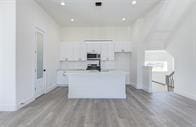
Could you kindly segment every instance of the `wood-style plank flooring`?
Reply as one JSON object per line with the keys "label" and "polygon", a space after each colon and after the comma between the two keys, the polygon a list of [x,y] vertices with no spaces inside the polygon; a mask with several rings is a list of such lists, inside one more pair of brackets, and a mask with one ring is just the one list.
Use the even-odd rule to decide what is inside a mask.
{"label": "wood-style plank flooring", "polygon": [[48,94],[41,97],[29,105],[16,112],[0,112],[0,127],[196,127],[196,102],[194,101],[172,93],[164,93],[148,94],[140,90],[135,89],[127,86],[127,100],[114,100],[108,99],[101,100],[79,99],[71,100],[67,99],[67,88],[58,88],[54,90]]}

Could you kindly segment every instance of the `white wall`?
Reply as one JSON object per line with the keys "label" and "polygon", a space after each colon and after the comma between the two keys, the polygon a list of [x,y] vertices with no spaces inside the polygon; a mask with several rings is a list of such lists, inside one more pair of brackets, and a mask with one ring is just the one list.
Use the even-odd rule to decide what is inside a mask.
{"label": "white wall", "polygon": [[49,89],[55,86],[56,82],[56,71],[58,64],[59,39],[59,27],[49,15],[33,0],[17,0],[16,4],[17,10],[16,17],[17,15],[16,23],[17,21],[16,41],[17,45],[16,46],[16,84],[17,105],[20,106],[20,104],[29,101],[33,98],[34,94],[34,82],[35,74],[34,76],[35,57],[34,50],[35,52],[34,31],[34,27],[36,26],[40,28],[46,32],[46,41],[44,49],[44,54],[45,66],[47,70],[46,75],[47,73],[47,89]]}
{"label": "white wall", "polygon": [[[196,72],[196,40],[195,36],[196,30],[196,21],[195,14],[196,8],[195,1],[191,0],[183,1],[173,0],[169,0],[171,1],[166,1],[160,4],[143,17],[142,17],[135,22],[132,27],[133,29],[133,42],[136,42],[136,44],[140,44],[145,46],[145,50],[148,49],[153,49],[160,50],[165,48],[174,56],[175,66],[175,92],[182,95],[192,98],[196,99],[196,96],[195,92],[196,88],[195,82],[196,82],[195,78]],[[138,77],[133,79],[137,79],[142,76],[138,74],[138,73],[142,71],[133,69],[133,74],[136,73]],[[135,67],[139,66],[143,62],[141,61],[136,64],[135,62]],[[139,59],[135,50],[135,59]],[[181,10],[180,11],[176,11],[175,7]],[[192,10],[188,12],[191,6],[192,4]],[[139,56],[142,58],[142,54]],[[137,32],[142,31],[144,32]]]}
{"label": "white wall", "polygon": [[15,110],[16,103],[15,102],[16,97],[15,86],[15,45],[16,47],[15,40],[15,0],[0,0],[0,111],[10,111]]}
{"label": "white wall", "polygon": [[147,92],[150,93],[152,93],[152,67],[147,66],[143,66],[143,84],[142,89]]}
{"label": "white wall", "polygon": [[143,74],[144,58],[145,58],[144,55],[145,47],[146,43],[143,42],[145,39],[144,31],[143,30],[144,20],[140,18],[136,21],[135,22],[132,26],[132,31],[130,35],[132,39],[133,45],[133,50],[131,59],[130,70],[130,81],[132,86],[138,89],[142,89],[143,83]]}
{"label": "white wall", "polygon": [[149,50],[145,52],[145,61],[163,61],[167,62],[168,71],[164,72],[152,72],[152,79],[155,81],[162,82],[160,83],[165,83],[165,76],[171,74],[174,70],[174,59],[167,51],[161,50]]}
{"label": "white wall", "polygon": [[190,10],[181,22],[181,25],[180,23],[177,30],[176,30],[174,35],[172,36],[168,46],[167,45],[167,50],[174,56],[175,60],[175,92],[182,95],[192,98],[196,100],[196,74],[196,35],[195,37],[196,29],[196,19],[195,15],[196,9],[196,3],[195,1],[192,5],[192,7]]}
{"label": "white wall", "polygon": [[130,41],[131,39],[130,35],[131,29],[130,27],[66,27],[61,30],[61,40],[64,41],[76,41],[93,40],[106,40],[123,41]]}

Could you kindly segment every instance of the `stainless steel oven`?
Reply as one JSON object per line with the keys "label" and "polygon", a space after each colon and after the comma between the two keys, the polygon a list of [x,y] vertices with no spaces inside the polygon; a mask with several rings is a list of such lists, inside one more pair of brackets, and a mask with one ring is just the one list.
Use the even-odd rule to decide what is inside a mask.
{"label": "stainless steel oven", "polygon": [[100,54],[91,53],[87,53],[87,60],[99,60],[101,56]]}

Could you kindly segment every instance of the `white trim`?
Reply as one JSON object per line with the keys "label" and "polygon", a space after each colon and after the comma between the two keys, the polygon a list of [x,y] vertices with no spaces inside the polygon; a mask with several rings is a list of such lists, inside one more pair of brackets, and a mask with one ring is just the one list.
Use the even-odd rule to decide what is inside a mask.
{"label": "white trim", "polygon": [[52,87],[47,88],[46,93],[48,93],[57,88],[57,85],[53,85],[55,86],[50,86]]}
{"label": "white trim", "polygon": [[57,86],[62,87],[68,87],[68,84],[57,84]]}
{"label": "white trim", "polygon": [[18,110],[33,102],[35,99],[36,98],[32,97],[28,99],[26,99],[26,100],[21,102],[17,104],[17,108],[16,109]]}
{"label": "white trim", "polygon": [[126,83],[126,86],[131,86],[131,84],[130,83]]}
{"label": "white trim", "polygon": [[138,90],[142,88],[139,88],[137,84],[133,82],[129,82],[131,83],[129,85],[136,89],[138,89]]}
{"label": "white trim", "polygon": [[[35,101],[35,97],[31,97],[31,98],[24,100],[26,101],[20,102],[16,107],[15,105],[12,109],[14,110],[8,110],[11,111],[16,111],[26,106]],[[57,88],[56,84],[55,86],[53,86],[47,89],[45,94],[49,93],[50,92],[56,88]],[[1,110],[1,106],[0,108]],[[21,104],[22,103],[24,104]]]}
{"label": "white trim", "polygon": [[[131,82],[130,80],[130,85],[136,89],[141,90],[143,88],[141,86],[134,82]],[[139,86],[140,86],[140,87],[139,88]]]}
{"label": "white trim", "polygon": [[196,95],[194,94],[188,93],[184,91],[182,91],[174,90],[174,94],[175,93],[182,96],[186,97],[190,99],[196,100]]}
{"label": "white trim", "polygon": [[[45,60],[46,62],[45,57],[45,50],[46,38],[47,34],[45,29],[44,29],[38,25],[33,25],[34,33],[34,41],[33,39],[34,47],[34,51],[38,50],[37,49],[36,35],[35,37],[36,32],[38,32],[42,33],[44,37],[43,40],[44,38],[43,47],[43,69],[46,69],[45,62],[46,64]],[[44,93],[42,94],[46,94],[47,92],[46,93],[47,89],[47,81],[46,72],[43,72],[43,76],[44,88]],[[34,88],[33,86],[34,99],[36,96],[35,90],[36,86],[36,79],[37,81],[36,75],[37,75],[35,71],[34,73],[34,86],[33,84]],[[34,65],[34,69],[37,69],[37,54],[34,53],[34,57],[35,61]]]}

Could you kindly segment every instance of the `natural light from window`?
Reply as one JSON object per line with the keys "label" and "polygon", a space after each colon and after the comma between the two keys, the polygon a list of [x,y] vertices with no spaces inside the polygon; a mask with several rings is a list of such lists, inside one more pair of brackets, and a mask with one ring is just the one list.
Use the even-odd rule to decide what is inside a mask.
{"label": "natural light from window", "polygon": [[152,71],[155,72],[167,72],[168,70],[168,65],[167,61],[146,61],[145,64],[145,66],[151,66],[152,67]]}

